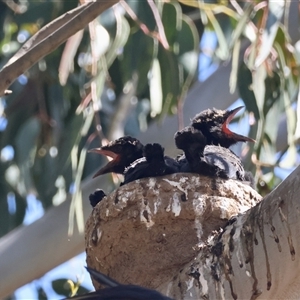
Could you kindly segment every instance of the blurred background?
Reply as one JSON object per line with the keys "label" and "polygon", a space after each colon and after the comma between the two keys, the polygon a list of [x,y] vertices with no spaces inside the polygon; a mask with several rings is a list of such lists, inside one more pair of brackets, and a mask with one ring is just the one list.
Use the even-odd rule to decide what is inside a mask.
{"label": "blurred background", "polygon": [[[247,169],[254,174],[259,193],[266,195],[286,177],[298,165],[299,159],[299,61],[300,57],[299,10],[297,1],[217,1],[195,0],[161,1],[147,0],[139,1],[122,1],[104,12],[61,45],[43,58],[32,62],[32,67],[15,79],[8,92],[0,98],[0,299],[59,299],[65,296],[84,293],[93,289],[89,276],[85,270],[84,237],[84,222],[92,210],[88,202],[88,195],[99,187],[109,192],[119,184],[121,178],[114,176],[94,179],[90,178],[107,158],[86,152],[124,135],[136,136],[144,142],[160,142],[169,156],[177,154],[173,139],[175,131],[189,123],[189,119],[203,109],[215,107],[221,109],[243,105],[245,109],[231,123],[232,130],[255,139],[256,143],[249,145],[238,145],[234,149],[242,158]],[[29,39],[50,22],[82,4],[72,0],[64,1],[37,0],[17,1],[1,0],[0,5],[0,69],[12,58],[22,60],[16,53]],[[54,29],[51,33],[55,39],[56,33]]]}

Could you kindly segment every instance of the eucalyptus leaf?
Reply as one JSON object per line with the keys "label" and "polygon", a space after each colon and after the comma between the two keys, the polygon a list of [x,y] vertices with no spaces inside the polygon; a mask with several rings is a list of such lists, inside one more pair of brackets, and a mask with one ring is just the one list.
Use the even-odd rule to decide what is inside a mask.
{"label": "eucalyptus leaf", "polygon": [[262,41],[260,47],[260,51],[255,61],[255,67],[259,67],[268,56],[272,48],[274,40],[276,36],[278,28],[284,12],[285,1],[283,0],[278,0],[276,1],[270,1],[268,4],[268,9],[269,7],[268,14],[265,29],[263,32],[261,39]]}
{"label": "eucalyptus leaf", "polygon": [[8,209],[7,196],[8,191],[7,190],[5,186],[5,185],[0,183],[0,227],[0,237],[4,236],[6,234],[12,229],[10,225],[11,217]]}
{"label": "eucalyptus leaf", "polygon": [[238,71],[237,80],[237,85],[239,92],[240,95],[245,104],[247,111],[252,112],[253,112],[256,120],[260,118],[259,108],[258,107],[253,89],[253,80],[251,71],[248,68],[245,63],[241,63]]}
{"label": "eucalyptus leaf", "polygon": [[251,15],[253,11],[253,4],[251,3],[246,3],[243,14],[238,21],[238,22],[232,34],[229,47],[231,48],[235,46],[236,42],[240,39],[242,34],[243,34],[246,29],[246,27],[251,27],[249,24],[249,20]]}
{"label": "eucalyptus leaf", "polygon": [[155,116],[161,113],[162,109],[163,96],[161,82],[161,71],[158,59],[154,59],[153,62],[150,74],[149,83],[150,94],[151,112],[151,116]]}
{"label": "eucalyptus leaf", "polygon": [[223,30],[218,21],[211,11],[207,11],[207,15],[210,22],[211,23],[218,38],[218,42],[219,46],[216,51],[216,55],[222,60],[224,60],[228,59],[229,55],[229,47],[228,42],[224,34]]}
{"label": "eucalyptus leaf", "polygon": [[139,20],[144,24],[145,24],[150,31],[154,31],[157,24],[156,23],[155,18],[151,9],[147,1],[143,0],[139,1],[133,0],[127,0],[126,2],[128,3],[136,15],[137,15]]}
{"label": "eucalyptus leaf", "polygon": [[163,106],[162,113],[164,114],[168,113],[172,113],[172,109],[177,105],[177,98],[180,94],[180,87],[182,86],[182,82],[179,77],[179,70],[178,63],[176,55],[172,52],[166,50],[161,46],[159,46],[158,58],[160,65],[162,82],[163,100]]}
{"label": "eucalyptus leaf", "polygon": [[45,291],[42,287],[40,287],[37,289],[38,295],[38,300],[46,300],[48,299],[47,295]]}
{"label": "eucalyptus leaf", "polygon": [[55,279],[57,280],[53,280],[51,283],[53,290],[58,294],[66,297],[70,296],[71,292],[71,287],[69,283],[68,284],[68,279]]}
{"label": "eucalyptus leaf", "polygon": [[116,57],[117,57],[118,53],[126,43],[128,39],[130,32],[130,27],[127,20],[117,11],[115,11],[116,25],[116,31],[115,36],[111,45],[108,52],[107,51],[106,57],[107,67],[110,67]]}
{"label": "eucalyptus leaf", "polygon": [[175,2],[171,3],[164,3],[163,8],[162,15],[161,19],[165,29],[165,34],[169,44],[173,47],[174,47],[174,43],[176,42],[177,34],[181,29],[182,21],[182,13],[181,8],[179,4]]}
{"label": "eucalyptus leaf", "polygon": [[138,95],[144,92],[147,87],[148,83],[148,73],[151,67],[154,56],[154,42],[152,38],[146,35],[139,29],[137,32],[130,35],[126,44],[124,48],[122,57],[120,57],[121,73],[123,80],[121,80],[125,83],[131,80],[134,73],[138,75],[138,82],[137,93]]}
{"label": "eucalyptus leaf", "polygon": [[296,112],[293,108],[291,104],[291,100],[289,97],[288,91],[284,89],[283,96],[285,106],[285,110],[287,123],[288,143],[289,147],[286,155],[285,158],[280,164],[281,167],[288,168],[295,166],[297,159],[297,152],[295,144],[294,135],[296,127]]}
{"label": "eucalyptus leaf", "polygon": [[[49,12],[53,12],[55,8],[55,2],[30,1],[29,6],[30,4],[30,10],[27,10],[25,13],[21,14],[17,14],[15,20],[18,25],[20,25],[33,23],[37,24],[39,20],[41,26],[51,21],[53,17]],[[58,13],[57,16],[59,15]]]}
{"label": "eucalyptus leaf", "polygon": [[232,60],[232,69],[230,75],[229,83],[230,87],[230,92],[233,93],[234,93],[236,89],[238,72],[239,62],[239,57],[241,45],[241,41],[239,40],[237,40],[234,45],[233,49]]}

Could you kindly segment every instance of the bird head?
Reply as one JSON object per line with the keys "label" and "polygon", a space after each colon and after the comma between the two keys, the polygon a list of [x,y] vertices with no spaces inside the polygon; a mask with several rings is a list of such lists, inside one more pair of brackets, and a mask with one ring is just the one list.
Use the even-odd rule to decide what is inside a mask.
{"label": "bird head", "polygon": [[137,159],[143,157],[143,150],[144,146],[140,142],[140,141],[136,139],[129,136],[125,136],[113,141],[102,147],[89,150],[91,152],[100,154],[105,155],[113,159],[110,161],[96,173],[93,177],[94,178],[101,175],[111,172],[117,173],[122,175],[125,169],[128,166]]}
{"label": "bird head", "polygon": [[228,128],[229,123],[234,117],[239,110],[243,108],[243,105],[232,110],[226,110],[208,109],[196,115],[192,120],[191,125],[195,128],[202,131],[203,135],[207,138],[207,144],[220,145],[227,148],[234,144],[238,142],[245,142],[249,141],[252,142],[256,142],[253,139],[233,132]]}

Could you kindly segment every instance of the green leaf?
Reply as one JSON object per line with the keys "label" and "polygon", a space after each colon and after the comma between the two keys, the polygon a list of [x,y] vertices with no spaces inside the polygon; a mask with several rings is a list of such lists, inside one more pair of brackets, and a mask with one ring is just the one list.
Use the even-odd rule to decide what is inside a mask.
{"label": "green leaf", "polygon": [[26,190],[34,189],[34,186],[30,170],[33,163],[36,150],[36,144],[35,142],[39,135],[41,130],[41,121],[34,117],[30,118],[23,124],[15,138],[15,158],[18,165],[21,171],[21,178],[24,182]]}
{"label": "green leaf", "polygon": [[263,108],[263,114],[266,116],[271,108],[275,104],[277,100],[280,100],[281,90],[281,81],[279,76],[278,73],[273,73],[273,75],[271,76],[267,76],[264,83],[266,88],[265,92],[265,96]]}
{"label": "green leaf", "polygon": [[16,204],[16,212],[14,216],[13,217],[13,228],[18,226],[22,224],[25,217],[26,212],[27,204],[26,198],[22,197],[18,192],[14,191],[14,193]]}
{"label": "green leaf", "polygon": [[228,42],[225,36],[223,29],[220,24],[218,20],[211,11],[207,11],[207,15],[211,24],[213,27],[218,39],[218,43],[219,47],[216,50],[216,54],[221,60],[225,60],[228,59],[229,55],[229,47]]}
{"label": "green leaf", "polygon": [[172,113],[172,109],[177,102],[177,98],[181,91],[181,87],[182,83],[179,77],[179,70],[178,63],[176,55],[172,52],[165,50],[160,44],[159,46],[158,55],[158,59],[160,64],[162,84],[163,98],[163,104],[162,115],[165,115],[167,113]]}
{"label": "green leaf", "polygon": [[74,146],[72,153],[72,163],[74,170],[74,182],[75,192],[72,198],[69,214],[69,225],[68,234],[70,237],[73,233],[74,227],[74,217],[76,217],[77,225],[79,233],[84,233],[84,221],[82,203],[81,181],[85,163],[87,151],[86,146],[81,150],[80,155],[78,162],[77,161],[77,146]]}
{"label": "green leaf", "polygon": [[120,61],[121,65],[121,73],[124,83],[132,80],[133,74],[137,74],[138,80],[137,95],[142,94],[145,90],[148,85],[148,73],[151,67],[154,54],[154,43],[153,39],[145,35],[140,29],[137,32],[130,35],[126,44],[124,48],[123,55]]}
{"label": "green leaf", "polygon": [[261,40],[260,51],[255,61],[255,66],[256,68],[260,66],[269,55],[271,50],[273,46],[274,40],[276,36],[284,11],[285,1],[281,0],[277,0],[279,1],[270,1],[268,4],[268,15],[265,28],[262,35]]}
{"label": "green leaf", "polygon": [[263,132],[263,141],[261,149],[260,147],[259,160],[265,163],[266,164],[275,165],[276,161],[276,152],[275,145],[273,144],[271,139],[266,132]]}
{"label": "green leaf", "polygon": [[0,183],[0,228],[0,237],[4,236],[12,228],[10,227],[11,217],[8,209],[7,196],[7,187],[4,183],[6,182],[4,181]]}
{"label": "green leaf", "polygon": [[181,98],[184,98],[197,73],[198,68],[199,50],[199,38],[196,26],[195,25],[190,18],[183,14],[182,19],[182,26],[180,31],[178,31],[177,38],[177,42],[179,46],[178,58],[178,62],[183,68],[183,80],[180,93],[181,93]]}
{"label": "green leaf", "polygon": [[[36,29],[38,29],[37,25],[42,26],[52,21],[55,16],[52,14],[55,13],[55,2],[49,1],[45,2],[39,1],[30,1],[30,5],[28,10],[25,13],[21,14],[17,14],[14,19],[15,21],[19,26],[25,23],[36,23]],[[56,16],[60,15],[59,14],[59,11],[56,11]],[[60,13],[62,13],[61,9]]]}
{"label": "green leaf", "polygon": [[[141,29],[137,28],[137,26],[134,22],[132,33],[129,37],[127,42],[124,47],[122,57],[120,57],[120,65],[121,69],[122,79],[124,85],[128,82],[132,80],[133,74],[138,76],[137,96],[138,95],[144,94],[148,86],[148,73],[151,67],[154,54],[154,42],[152,38],[146,35]],[[146,1],[133,1],[129,0],[127,2],[130,6],[140,21],[146,26],[149,31],[154,31],[156,27],[156,22],[152,11],[150,7]]]}
{"label": "green leaf", "polygon": [[77,294],[77,295],[81,295],[91,292],[90,290],[86,288],[81,285],[78,287]]}
{"label": "green leaf", "polygon": [[[199,38],[196,27],[195,26],[191,19],[185,15],[183,15],[182,18],[182,25],[180,29],[177,33],[176,40],[177,45],[178,43],[178,55],[179,57],[185,55],[186,53],[190,53],[193,52],[194,54],[199,52]],[[197,68],[197,66],[193,64],[193,67]],[[186,68],[190,70],[190,67]]]}
{"label": "green leaf", "polygon": [[116,57],[117,57],[119,49],[121,49],[126,43],[128,39],[130,32],[130,27],[128,22],[118,11],[114,11],[116,20],[116,30],[113,42],[110,47],[108,53],[107,51],[106,57],[107,67],[110,67]]}
{"label": "green leaf", "polygon": [[297,103],[296,115],[297,119],[296,117],[297,120],[295,132],[295,139],[298,140],[299,140],[300,136],[300,88],[298,88]]}
{"label": "green leaf", "polygon": [[235,44],[234,43],[232,58],[232,69],[230,75],[229,83],[230,87],[230,93],[234,93],[236,88],[237,82],[238,73],[239,61],[239,56],[241,45],[241,41],[239,40],[237,40]]}
{"label": "green leaf", "polygon": [[138,18],[141,22],[145,24],[150,31],[154,31],[156,28],[156,22],[152,11],[149,5],[146,0],[142,0],[138,1],[134,0],[129,0],[125,1],[127,2],[135,13]]}
{"label": "green leaf", "polygon": [[20,127],[18,132],[15,138],[15,154],[16,160],[19,165],[23,165],[29,162],[33,159],[35,151],[36,145],[35,147],[35,142],[41,130],[41,124],[40,120],[35,117],[29,119]]}
{"label": "green leaf", "polygon": [[244,9],[244,11],[237,24],[232,34],[230,42],[230,48],[234,47],[236,43],[241,37],[241,36],[244,32],[248,24],[249,28],[249,21],[250,17],[253,12],[253,4],[251,3],[246,3]]}
{"label": "green leaf", "polygon": [[162,17],[161,17],[163,25],[164,25],[165,34],[168,41],[169,45],[173,46],[176,41],[177,36],[177,32],[180,31],[182,23],[182,14],[180,5],[178,3],[172,2],[174,3],[164,3],[162,13]]}
{"label": "green leaf", "polygon": [[163,95],[161,83],[161,71],[158,59],[155,58],[152,65],[150,78],[149,79],[149,86],[150,98],[151,112],[151,116],[153,117],[161,113],[162,109]]}
{"label": "green leaf", "polygon": [[299,82],[299,77],[298,66],[299,62],[297,60],[297,52],[290,43],[289,39],[290,41],[289,35],[286,28],[285,28],[281,25],[279,25],[275,39],[274,43],[274,47],[276,50],[278,54],[278,61],[280,65],[281,70],[285,76],[286,77],[291,76],[291,78],[297,86]]}
{"label": "green leaf", "polygon": [[296,112],[293,108],[291,104],[291,99],[290,99],[288,91],[285,89],[283,92],[284,105],[285,109],[287,124],[287,131],[288,135],[287,138],[289,147],[286,154],[285,159],[280,162],[280,166],[286,168],[290,168],[294,166],[295,166],[297,159],[297,152],[294,137],[294,135],[296,127]]}
{"label": "green leaf", "polygon": [[37,289],[38,295],[38,300],[46,300],[48,299],[46,293],[42,287],[40,287]]}
{"label": "green leaf", "polygon": [[[237,81],[237,85],[240,96],[244,102],[246,107],[246,110],[253,113],[255,120],[255,122],[250,128],[249,136],[257,140],[258,129],[262,127],[262,121],[260,117],[260,112],[257,105],[255,96],[253,90],[253,81],[251,72],[243,62],[239,68],[238,72]],[[251,154],[253,153],[254,149],[258,145],[262,145],[258,142],[249,144],[249,148],[248,155],[245,161],[245,169],[253,170],[253,165],[251,161]]]}
{"label": "green leaf", "polygon": [[253,85],[252,74],[251,72],[244,63],[241,63],[241,64],[238,71],[237,81],[237,85],[239,92],[240,95],[245,104],[247,111],[252,112],[253,112],[256,119],[259,120],[260,116],[259,110],[257,105],[255,96],[253,90]]}
{"label": "green leaf", "polygon": [[66,297],[70,296],[70,295],[72,291],[70,284],[68,283],[68,279],[59,279],[52,281],[52,287],[54,291],[58,294]]}

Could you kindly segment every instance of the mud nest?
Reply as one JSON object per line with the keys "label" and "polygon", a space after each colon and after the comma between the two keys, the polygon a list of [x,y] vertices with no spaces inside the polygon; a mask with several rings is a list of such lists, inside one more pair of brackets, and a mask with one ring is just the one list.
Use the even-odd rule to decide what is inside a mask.
{"label": "mud nest", "polygon": [[[187,262],[192,261],[197,254],[198,250],[206,241],[208,235],[224,226],[231,217],[244,212],[261,201],[262,197],[249,186],[238,181],[206,177],[194,174],[178,173],[163,177],[141,179],[118,188],[96,205],[86,223],[85,240],[88,266],[100,271],[125,284],[136,284],[155,289],[163,283],[173,278]],[[101,288],[97,282],[93,282],[96,289]]]}

